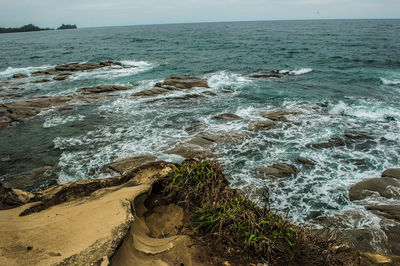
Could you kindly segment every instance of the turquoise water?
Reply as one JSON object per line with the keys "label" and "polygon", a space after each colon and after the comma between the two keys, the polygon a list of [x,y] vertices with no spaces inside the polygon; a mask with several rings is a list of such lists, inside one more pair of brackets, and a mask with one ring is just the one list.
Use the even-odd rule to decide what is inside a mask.
{"label": "turquoise water", "polygon": [[[104,99],[93,105],[75,105],[72,111],[50,110],[40,114],[29,122],[0,130],[0,158],[12,157],[14,163],[0,166],[0,180],[9,179],[22,172],[45,165],[55,166],[59,183],[96,177],[105,164],[122,158],[150,153],[163,160],[182,161],[182,157],[165,153],[169,149],[194,137],[184,129],[196,122],[204,123],[207,134],[243,136],[236,141],[216,144],[214,148],[218,158],[223,164],[232,186],[252,191],[267,186],[271,189],[272,207],[297,222],[312,222],[317,218],[362,208],[348,201],[347,193],[350,186],[363,179],[379,176],[384,169],[399,166],[400,142],[400,20],[345,20],[341,21],[292,21],[190,24],[97,28],[60,31],[5,34],[0,35],[0,78],[4,81],[16,73],[28,73],[69,62],[99,62],[105,60],[121,61],[139,67],[130,69],[110,68],[74,74],[70,79],[40,84],[27,83],[19,85],[24,98],[46,95],[69,95],[86,86],[104,84],[118,84],[132,87],[130,91],[119,92],[119,97]],[[212,91],[218,95],[178,102],[145,103],[145,99],[134,99],[130,96],[135,92],[147,89],[170,75],[192,75],[207,78]],[[277,129],[255,132],[248,129],[250,122],[266,120],[259,116],[260,111],[274,111],[285,109],[301,111],[301,115],[289,117],[290,123],[281,123]],[[302,170],[296,178],[276,180],[257,177],[255,169],[276,163],[290,163]],[[309,146],[346,134],[363,134],[371,137],[342,146],[325,149],[316,149]],[[292,73],[280,79],[251,79],[250,75],[271,70]],[[215,121],[211,117],[226,112],[240,115],[244,120],[227,122]],[[316,162],[316,167],[303,167],[294,160],[301,155]],[[0,96],[11,93],[16,84],[3,86]],[[190,93],[200,93],[206,89],[197,88]],[[184,94],[180,91],[160,97]],[[356,225],[365,227],[370,219]]]}

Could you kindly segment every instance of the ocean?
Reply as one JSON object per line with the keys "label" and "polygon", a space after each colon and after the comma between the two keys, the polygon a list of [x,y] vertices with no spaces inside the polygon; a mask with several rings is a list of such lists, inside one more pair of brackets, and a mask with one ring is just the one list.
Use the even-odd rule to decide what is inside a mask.
{"label": "ocean", "polygon": [[[348,188],[361,180],[378,176],[386,168],[399,167],[400,145],[400,20],[315,20],[311,21],[283,21],[183,24],[86,28],[72,30],[0,34],[0,81],[7,81],[15,73],[30,73],[70,62],[98,62],[106,60],[118,61],[137,68],[109,67],[88,72],[77,72],[64,81],[54,81],[43,83],[30,83],[31,77],[26,79],[24,84],[3,85],[0,91],[0,103],[15,101],[2,96],[15,92],[12,87],[18,86],[19,100],[46,95],[57,96],[75,94],[80,88],[104,84],[117,84],[127,86],[132,90],[119,92],[118,97],[105,98],[94,104],[78,104],[68,111],[51,109],[41,113],[26,123],[22,123],[0,130],[0,158],[12,158],[12,163],[0,163],[0,181],[10,179],[24,172],[46,165],[54,166],[59,183],[95,178],[105,164],[128,157],[150,154],[161,160],[180,162],[184,159],[178,155],[166,152],[178,144],[187,142],[196,135],[187,128],[200,124],[204,133],[228,137],[234,140],[213,143],[213,152],[217,160],[221,162],[232,187],[244,189],[254,200],[259,200],[259,189],[269,188],[271,209],[286,216],[294,222],[318,225],[319,218],[356,210],[365,214],[364,218],[348,222],[348,226],[354,228],[367,228],[376,224],[376,219],[348,199]],[[130,97],[133,93],[151,88],[168,76],[195,76],[208,79],[209,89],[195,88],[190,93],[214,92],[206,97],[180,101],[163,101],[148,103],[147,99]],[[266,121],[259,113],[294,109],[300,114],[288,116],[289,122],[279,122],[277,127],[269,130],[254,131],[249,129],[251,122]],[[278,163],[292,164],[300,170],[296,177],[279,179],[260,177],[256,169]],[[345,144],[326,148],[317,148],[312,144],[328,142],[334,138],[344,139],[346,135],[356,136]],[[211,118],[224,112],[240,116],[242,120],[218,121]],[[289,74],[279,78],[254,78],[250,76],[270,71]],[[314,166],[303,166],[296,160],[300,156],[316,162]],[[155,98],[179,96],[188,92],[175,91]]]}

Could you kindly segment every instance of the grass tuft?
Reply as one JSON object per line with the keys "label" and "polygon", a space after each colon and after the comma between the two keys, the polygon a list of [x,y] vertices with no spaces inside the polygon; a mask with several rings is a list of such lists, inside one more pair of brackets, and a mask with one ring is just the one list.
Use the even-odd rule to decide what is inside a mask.
{"label": "grass tuft", "polygon": [[242,256],[255,257],[260,261],[267,262],[272,265],[280,265],[285,262],[291,265],[321,265],[325,264],[334,265],[339,263],[335,259],[330,241],[320,239],[311,234],[309,230],[292,224],[281,216],[260,207],[249,199],[241,195],[235,190],[230,188],[228,183],[223,174],[222,168],[218,162],[204,161],[187,161],[175,167],[174,171],[170,174],[165,182],[164,192],[168,198],[177,202],[192,214],[190,225],[206,233],[210,233],[230,249]]}

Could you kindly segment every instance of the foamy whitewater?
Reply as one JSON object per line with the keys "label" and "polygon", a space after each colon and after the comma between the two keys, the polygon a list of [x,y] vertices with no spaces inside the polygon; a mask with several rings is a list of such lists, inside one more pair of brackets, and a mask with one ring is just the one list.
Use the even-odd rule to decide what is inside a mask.
{"label": "foamy whitewater", "polygon": [[[379,177],[383,170],[399,166],[400,142],[400,42],[399,20],[379,21],[322,21],[227,23],[100,28],[61,32],[31,32],[28,39],[24,33],[0,35],[0,102],[6,103],[17,99],[4,97],[14,92],[20,95],[18,100],[47,95],[70,95],[85,87],[103,84],[127,85],[132,90],[119,92],[117,97],[105,98],[94,104],[77,103],[68,109],[53,109],[43,112],[25,124],[18,124],[3,130],[0,136],[0,158],[13,158],[13,163],[0,168],[0,181],[41,166],[50,165],[56,168],[59,183],[99,177],[102,167],[111,162],[133,156],[151,154],[162,160],[181,162],[184,158],[167,152],[177,145],[190,141],[198,132],[225,137],[226,141],[217,142],[210,148],[223,165],[233,188],[243,188],[256,202],[264,188],[269,188],[271,207],[298,223],[311,223],[317,226],[319,218],[351,212],[360,212],[363,217],[354,220],[349,216],[342,228],[377,228],[380,219],[348,200],[348,189],[357,182],[372,177]],[[15,73],[27,74],[70,62],[99,62],[103,60],[119,61],[131,68],[112,66],[88,72],[77,72],[64,81],[52,81],[44,83],[30,83],[36,78],[8,79]],[[176,91],[148,98],[131,98],[133,93],[152,88],[157,83],[172,75],[191,75],[207,79],[210,88],[196,88],[189,91]],[[251,123],[265,120],[259,113],[294,109],[301,114],[287,116],[289,121],[269,130],[253,131],[248,128]],[[288,163],[302,170],[295,178],[273,179],[258,176],[255,169],[278,163]],[[326,142],[333,138],[344,138],[346,134],[366,136],[356,140],[348,141],[344,146],[321,149],[313,148],[312,144]],[[206,96],[183,101],[162,101],[148,104],[148,100],[178,96],[183,96],[188,93]],[[228,122],[213,120],[212,117],[223,113],[236,114],[243,119]],[[250,78],[255,74],[265,72],[287,74],[280,78]],[[299,156],[315,161],[316,166],[306,167],[295,161]],[[194,132],[186,129],[196,124],[202,124],[202,130]],[[201,93],[206,91],[215,92],[215,96]],[[393,200],[395,204],[400,204],[400,198]],[[378,196],[369,200],[382,201]]]}

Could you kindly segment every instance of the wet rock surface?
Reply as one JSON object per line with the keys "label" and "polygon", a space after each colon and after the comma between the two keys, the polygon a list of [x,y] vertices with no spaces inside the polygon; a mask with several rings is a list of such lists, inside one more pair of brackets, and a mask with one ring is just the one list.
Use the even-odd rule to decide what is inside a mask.
{"label": "wet rock surface", "polygon": [[21,73],[16,73],[18,74],[14,74],[12,77],[15,79],[23,78],[27,78],[29,76],[27,74]]}
{"label": "wet rock surface", "polygon": [[381,219],[379,223],[381,231],[386,235],[382,238],[381,237],[382,244],[389,254],[400,255],[400,205],[397,203],[400,198],[400,183],[397,177],[399,168],[394,168],[392,169],[388,169],[382,173],[382,177],[378,178],[373,178],[361,181],[352,186],[349,191],[349,199],[364,206],[367,210]]}
{"label": "wet rock surface", "polygon": [[275,165],[264,167],[258,168],[257,171],[258,176],[263,176],[267,177],[280,178],[291,177],[295,176],[301,171],[292,165],[286,164],[273,164]]}
{"label": "wet rock surface", "polygon": [[221,114],[217,115],[211,118],[214,120],[231,121],[237,120],[239,120],[243,119],[239,116],[234,114],[226,113]]}
{"label": "wet rock surface", "polygon": [[12,177],[2,181],[5,186],[26,191],[32,191],[36,190],[41,187],[46,186],[46,187],[57,184],[57,178],[53,171],[53,168],[50,166],[46,166],[37,168],[19,175]]}
{"label": "wet rock surface", "polygon": [[166,78],[163,82],[158,83],[151,89],[142,91],[134,93],[131,97],[151,97],[160,95],[165,94],[171,91],[186,89],[191,89],[196,87],[209,88],[208,84],[206,79],[202,79],[197,77],[187,77],[174,76]]}
{"label": "wet rock surface", "polygon": [[108,92],[122,91],[126,90],[130,90],[131,88],[125,86],[115,85],[98,85],[100,86],[89,87],[80,89],[79,91],[83,94],[94,94]]}
{"label": "wet rock surface", "polygon": [[264,72],[255,74],[248,76],[251,78],[261,79],[274,78],[281,78],[289,75],[289,72],[280,73],[279,71],[273,71],[269,72]]}
{"label": "wet rock surface", "polygon": [[309,159],[303,157],[299,157],[295,160],[298,162],[304,165],[314,166],[316,163],[313,161]]}
{"label": "wet rock surface", "polygon": [[122,175],[127,174],[137,168],[146,164],[156,161],[156,157],[151,155],[144,155],[142,156],[137,156],[128,158],[114,162],[110,164],[109,164],[102,169],[102,173],[108,173],[113,175],[117,174],[118,175]]}
{"label": "wet rock surface", "polygon": [[249,130],[255,131],[268,130],[273,129],[277,127],[277,124],[275,122],[261,121],[257,121],[259,122],[254,122],[248,125]]}
{"label": "wet rock surface", "polygon": [[288,118],[286,117],[289,115],[293,115],[293,116],[301,114],[299,113],[301,112],[290,110],[279,110],[281,111],[267,112],[263,112],[259,115],[270,120],[275,121],[285,122],[289,122]]}
{"label": "wet rock surface", "polygon": [[338,138],[333,138],[325,142],[317,143],[309,145],[313,148],[318,149],[325,149],[329,148],[345,146],[346,144],[342,139]]}
{"label": "wet rock surface", "polygon": [[382,173],[382,177],[390,177],[398,179],[400,179],[400,168],[391,168],[386,170]]}
{"label": "wet rock surface", "polygon": [[363,200],[374,195],[378,195],[385,198],[400,198],[400,193],[392,188],[400,188],[400,182],[390,177],[382,177],[380,178],[373,178],[362,181],[356,184],[350,188],[349,193],[349,197],[351,201],[359,200]]}
{"label": "wet rock surface", "polygon": [[121,66],[122,64],[118,62],[106,61],[105,61],[98,64],[88,64],[90,63],[85,64],[77,63],[73,63],[61,65],[56,66],[55,69],[57,71],[70,71],[68,72],[84,71],[93,70],[105,67],[106,66],[110,66],[114,65]]}

